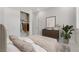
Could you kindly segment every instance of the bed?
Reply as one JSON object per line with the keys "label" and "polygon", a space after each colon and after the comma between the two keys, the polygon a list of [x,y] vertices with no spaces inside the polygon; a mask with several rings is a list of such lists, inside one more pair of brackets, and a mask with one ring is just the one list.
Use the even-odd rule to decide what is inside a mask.
{"label": "bed", "polygon": [[[15,42],[17,43],[17,45],[13,44],[13,42],[10,40],[10,38],[8,40],[10,41],[7,43],[7,52],[58,52],[59,50],[58,50],[59,45],[56,39],[53,38],[48,38],[49,37],[39,36],[39,35],[33,35],[33,36],[29,36],[29,37],[18,37],[19,40],[19,42],[20,40],[23,41],[23,42],[20,42],[20,43]],[[16,46],[19,45],[20,46],[21,45],[22,47],[19,48]],[[27,44],[27,43],[30,43],[30,44]],[[17,41],[16,39],[15,41]],[[23,42],[25,42],[25,44]],[[21,51],[20,49],[22,49]],[[22,44],[23,43],[23,45]],[[24,47],[23,46],[24,45]],[[32,48],[31,47],[32,47]]]}
{"label": "bed", "polygon": [[[62,48],[61,46],[57,41],[57,39],[46,37],[37,35],[33,35],[28,37],[18,37],[14,35],[10,35],[10,36],[6,38],[6,36],[9,36],[7,35],[6,34],[6,30],[4,25],[0,24],[0,43],[1,41],[0,46],[0,52],[6,52],[4,51],[11,52],[60,52]],[[6,41],[7,39],[7,43],[6,45]],[[7,49],[6,47],[7,45]]]}

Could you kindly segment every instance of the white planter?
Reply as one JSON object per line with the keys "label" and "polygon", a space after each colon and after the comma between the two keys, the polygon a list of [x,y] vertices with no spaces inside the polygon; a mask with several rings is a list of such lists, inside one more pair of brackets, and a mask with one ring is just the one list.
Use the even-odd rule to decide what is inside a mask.
{"label": "white planter", "polygon": [[69,43],[69,39],[63,39],[63,43],[68,44]]}

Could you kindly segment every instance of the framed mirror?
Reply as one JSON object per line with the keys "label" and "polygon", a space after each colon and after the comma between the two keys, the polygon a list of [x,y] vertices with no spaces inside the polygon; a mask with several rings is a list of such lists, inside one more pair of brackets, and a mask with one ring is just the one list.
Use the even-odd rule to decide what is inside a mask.
{"label": "framed mirror", "polygon": [[46,17],[46,28],[49,29],[53,29],[56,25],[56,16],[49,16],[51,17]]}

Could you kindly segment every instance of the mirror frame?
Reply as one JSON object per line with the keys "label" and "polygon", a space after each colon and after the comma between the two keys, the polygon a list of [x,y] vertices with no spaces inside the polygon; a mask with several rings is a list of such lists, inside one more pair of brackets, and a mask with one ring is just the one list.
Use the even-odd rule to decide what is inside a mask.
{"label": "mirror frame", "polygon": [[[56,26],[56,16],[48,16],[50,17],[46,17],[46,29],[47,27],[47,22],[49,18],[54,18],[54,24],[53,24],[55,28]],[[52,26],[52,28],[53,28],[53,27]]]}

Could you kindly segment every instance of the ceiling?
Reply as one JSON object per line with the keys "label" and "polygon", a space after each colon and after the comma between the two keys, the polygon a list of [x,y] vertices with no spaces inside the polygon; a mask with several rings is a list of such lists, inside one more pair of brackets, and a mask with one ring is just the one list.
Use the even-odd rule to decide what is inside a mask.
{"label": "ceiling", "polygon": [[27,9],[31,9],[33,11],[38,11],[48,9],[50,7],[26,7]]}
{"label": "ceiling", "polygon": [[9,7],[12,8],[19,10],[19,9],[30,10],[34,12],[35,12],[48,9],[51,7]]}

